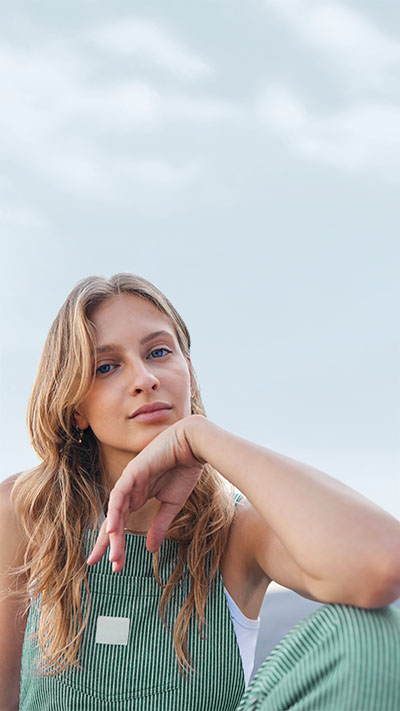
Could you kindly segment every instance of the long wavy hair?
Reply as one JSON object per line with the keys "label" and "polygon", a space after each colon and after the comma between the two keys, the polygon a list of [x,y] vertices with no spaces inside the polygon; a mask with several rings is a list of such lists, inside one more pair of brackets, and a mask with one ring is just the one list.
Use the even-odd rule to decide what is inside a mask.
{"label": "long wavy hair", "polygon": [[[28,597],[37,599],[40,610],[37,638],[42,658],[42,673],[50,675],[61,672],[70,665],[79,667],[79,646],[88,617],[88,608],[84,614],[82,602],[82,585],[89,596],[83,542],[87,530],[99,528],[100,509],[106,510],[109,493],[102,466],[98,441],[89,426],[82,443],[78,442],[73,412],[91,389],[94,377],[93,362],[96,342],[94,325],[91,318],[99,305],[117,294],[129,293],[150,301],[173,325],[183,354],[187,359],[192,379],[191,414],[205,414],[197,378],[190,359],[190,336],[184,321],[166,296],[149,281],[136,275],[121,273],[108,278],[95,275],[81,280],[71,292],[53,322],[46,341],[29,401],[27,418],[32,444],[41,461],[40,465],[19,476],[13,488],[12,499],[26,536],[27,544],[23,566],[17,572],[26,576]],[[187,634],[191,617],[195,616],[199,635],[204,624],[206,599],[220,562],[234,513],[233,494],[220,475],[211,465],[205,463],[200,479],[182,509],[171,524],[167,536],[178,542],[177,563],[166,584],[162,585],[158,572],[158,552],[153,557],[153,570],[157,581],[163,588],[159,613],[165,624],[165,609],[177,583],[185,575],[189,575],[189,592],[175,619],[173,633],[177,660],[181,673],[192,669],[187,644]]]}

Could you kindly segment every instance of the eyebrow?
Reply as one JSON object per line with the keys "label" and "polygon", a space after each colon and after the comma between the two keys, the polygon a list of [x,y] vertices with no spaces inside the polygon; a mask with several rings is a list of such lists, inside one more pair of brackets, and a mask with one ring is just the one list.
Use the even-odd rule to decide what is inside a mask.
{"label": "eyebrow", "polygon": [[[164,330],[160,330],[151,333],[145,336],[140,340],[140,344],[143,345],[157,337],[162,336],[168,336],[173,338],[173,334],[168,331]],[[112,344],[107,344],[96,348],[96,355],[104,353],[117,350],[121,347],[116,344],[110,343]]]}

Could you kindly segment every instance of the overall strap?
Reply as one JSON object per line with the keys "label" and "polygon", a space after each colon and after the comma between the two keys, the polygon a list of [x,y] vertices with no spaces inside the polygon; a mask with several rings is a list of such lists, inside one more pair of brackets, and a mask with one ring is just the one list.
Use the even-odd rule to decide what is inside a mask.
{"label": "overall strap", "polygon": [[234,498],[234,502],[235,508],[239,502],[244,498],[243,494],[240,492],[235,492]]}

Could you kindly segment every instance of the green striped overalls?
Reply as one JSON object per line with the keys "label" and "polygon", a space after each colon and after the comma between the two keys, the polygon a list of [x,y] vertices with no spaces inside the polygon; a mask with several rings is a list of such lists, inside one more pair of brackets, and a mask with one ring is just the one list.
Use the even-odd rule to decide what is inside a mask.
{"label": "green striped overalls", "polygon": [[[159,615],[159,604],[162,592],[154,577],[152,561],[153,556],[146,550],[146,536],[126,534],[126,565],[118,575],[113,573],[106,554],[94,567],[89,567],[87,575],[91,596],[90,616],[81,647],[80,670],[73,668],[52,677],[35,676],[35,643],[28,638],[37,626],[37,607],[32,604],[27,623],[23,650],[21,672],[20,711],[234,711],[243,695],[244,687],[244,675],[239,651],[220,572],[211,590],[206,607],[206,626],[204,639],[200,639],[195,622],[192,618],[188,636],[188,648],[196,673],[184,679],[178,669],[172,635],[164,626]],[[160,549],[159,572],[162,581],[166,582],[176,562],[178,543],[165,539]],[[166,610],[166,620],[170,627],[188,592],[188,582],[185,578],[178,586],[171,604]],[[88,553],[90,549],[88,535],[85,545]]]}
{"label": "green striped overalls", "polygon": [[[212,588],[206,607],[206,639],[200,639],[194,622],[189,629],[188,648],[197,673],[186,679],[182,678],[177,667],[171,634],[163,626],[158,613],[161,591],[153,576],[152,557],[145,548],[145,536],[126,535],[126,565],[121,573],[113,574],[106,556],[87,572],[92,601],[90,619],[82,642],[81,670],[71,669],[53,677],[40,677],[34,672],[35,646],[28,636],[36,627],[37,609],[32,605],[28,620],[22,657],[20,711],[234,711],[334,711],[400,711],[400,610],[390,607],[372,610],[334,604],[324,605],[298,623],[283,639],[265,660],[244,694],[244,677],[240,656],[220,574]],[[177,552],[177,543],[168,540],[163,542],[160,552],[160,577],[165,582]],[[187,581],[183,581],[176,591],[167,621],[171,624],[187,593]]]}

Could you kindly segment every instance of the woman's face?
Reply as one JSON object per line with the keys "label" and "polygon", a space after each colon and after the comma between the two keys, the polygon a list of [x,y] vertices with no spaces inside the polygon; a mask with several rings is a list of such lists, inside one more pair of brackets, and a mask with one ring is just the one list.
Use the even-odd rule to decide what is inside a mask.
{"label": "woman's face", "polygon": [[[107,474],[119,474],[129,461],[138,453],[160,432],[175,422],[191,414],[191,381],[188,363],[181,351],[173,325],[154,305],[137,296],[125,293],[117,295],[102,303],[91,318],[96,327],[98,360],[94,385],[87,396],[78,406],[75,415],[76,423],[82,430],[90,426],[99,442]],[[131,416],[141,406],[156,402],[166,403],[170,409],[164,409],[151,421]],[[153,335],[161,330],[163,334]]]}

